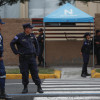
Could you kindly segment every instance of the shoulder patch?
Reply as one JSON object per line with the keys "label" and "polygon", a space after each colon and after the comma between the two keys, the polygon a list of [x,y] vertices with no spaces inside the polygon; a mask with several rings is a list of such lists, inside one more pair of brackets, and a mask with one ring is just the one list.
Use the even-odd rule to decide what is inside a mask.
{"label": "shoulder patch", "polygon": [[1,41],[2,37],[0,34],[0,39]]}
{"label": "shoulder patch", "polygon": [[0,43],[2,40],[2,36],[0,34]]}
{"label": "shoulder patch", "polygon": [[86,45],[89,43],[85,42],[83,43]]}
{"label": "shoulder patch", "polygon": [[13,38],[17,40],[19,38],[16,36]]}

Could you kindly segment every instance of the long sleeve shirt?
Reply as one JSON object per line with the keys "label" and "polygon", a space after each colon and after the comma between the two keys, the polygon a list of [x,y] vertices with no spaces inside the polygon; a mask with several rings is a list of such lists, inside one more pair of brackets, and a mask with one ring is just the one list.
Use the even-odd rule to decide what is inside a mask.
{"label": "long sleeve shirt", "polygon": [[90,54],[90,50],[92,49],[92,45],[91,41],[86,39],[83,43],[81,50],[82,53]]}
{"label": "long sleeve shirt", "polygon": [[11,48],[14,53],[14,54],[18,54],[27,55],[34,54],[38,55],[39,51],[38,41],[37,40],[34,34],[32,33],[28,35],[27,35],[23,32],[24,33],[20,33],[14,37],[14,38],[11,42],[10,44]]}
{"label": "long sleeve shirt", "polygon": [[3,38],[0,32],[0,57],[4,56],[3,55]]}

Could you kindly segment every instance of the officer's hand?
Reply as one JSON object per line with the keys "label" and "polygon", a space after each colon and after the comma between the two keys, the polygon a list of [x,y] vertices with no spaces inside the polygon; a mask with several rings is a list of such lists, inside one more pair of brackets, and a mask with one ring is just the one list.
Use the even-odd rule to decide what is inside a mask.
{"label": "officer's hand", "polygon": [[80,52],[80,55],[82,55],[82,52]]}
{"label": "officer's hand", "polygon": [[21,55],[17,54],[18,57]]}
{"label": "officer's hand", "polygon": [[2,56],[1,58],[0,56],[0,60],[3,60]]}
{"label": "officer's hand", "polygon": [[100,44],[99,42],[96,42],[96,44]]}

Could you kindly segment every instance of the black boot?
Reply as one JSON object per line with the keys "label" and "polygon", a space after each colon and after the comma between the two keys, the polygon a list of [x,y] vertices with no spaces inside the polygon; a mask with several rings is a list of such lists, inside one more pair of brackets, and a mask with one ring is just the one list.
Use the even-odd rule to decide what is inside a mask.
{"label": "black boot", "polygon": [[43,91],[41,87],[41,85],[37,85],[37,92],[42,93],[43,93]]}
{"label": "black boot", "polygon": [[86,72],[86,76],[91,76],[91,74],[87,73]]}
{"label": "black boot", "polygon": [[22,91],[23,95],[25,93],[28,93],[28,87],[26,86],[24,86],[24,89]]}
{"label": "black boot", "polygon": [[10,97],[5,93],[5,89],[0,89],[0,99],[11,99],[11,97]]}
{"label": "black boot", "polygon": [[85,78],[86,76],[86,74],[80,74],[82,75],[80,76]]}
{"label": "black boot", "polygon": [[81,77],[85,77],[84,78],[86,77],[86,73],[82,71]]}

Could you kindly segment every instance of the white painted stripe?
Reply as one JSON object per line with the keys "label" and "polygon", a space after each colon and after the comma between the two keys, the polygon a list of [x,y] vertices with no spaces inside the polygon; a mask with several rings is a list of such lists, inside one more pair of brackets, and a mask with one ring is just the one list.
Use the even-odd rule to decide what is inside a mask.
{"label": "white painted stripe", "polygon": [[6,75],[2,76],[0,76],[0,78],[6,78]]}
{"label": "white painted stripe", "polygon": [[44,83],[73,83],[71,82],[78,83],[100,83],[100,81],[44,81]]}
{"label": "white painted stripe", "polygon": [[[100,91],[94,91],[96,92],[92,91],[44,91],[44,93],[62,93],[60,94],[64,93],[100,93]],[[91,95],[92,95],[93,94],[91,94]]]}
{"label": "white painted stripe", "polygon": [[68,91],[77,90],[75,91],[79,90],[84,91],[82,90],[87,90],[94,91],[99,90],[100,92],[100,88],[61,88],[63,89],[59,88],[52,88],[54,89],[50,88],[45,88],[42,90],[53,90],[51,91],[56,90],[63,90],[61,91],[65,90]]}
{"label": "white painted stripe", "polygon": [[100,100],[100,97],[98,96],[90,96],[86,97],[35,97],[34,100]]}
{"label": "white painted stripe", "polygon": [[43,81],[46,82],[100,82],[100,80],[47,80],[49,81],[45,80]]}
{"label": "white painted stripe", "polygon": [[45,79],[45,81],[100,81],[100,78],[92,79],[94,78],[90,79],[87,79],[83,78],[81,79]]}
{"label": "white painted stripe", "polygon": [[65,86],[70,87],[80,87],[78,86],[85,87],[100,87],[100,85],[41,85],[44,87],[67,87]]}
{"label": "white painted stripe", "polygon": [[[6,83],[6,85],[19,85],[23,83],[21,83]],[[31,85],[36,84],[34,83],[28,83]]]}
{"label": "white painted stripe", "polygon": [[85,84],[90,85],[100,85],[100,83],[82,83],[78,82],[80,83],[73,83],[75,82],[71,83],[67,82],[69,83],[44,83],[44,82],[41,84],[46,85],[75,85],[73,84],[80,85],[78,84],[82,85],[80,84],[84,85],[82,84],[87,85]]}

